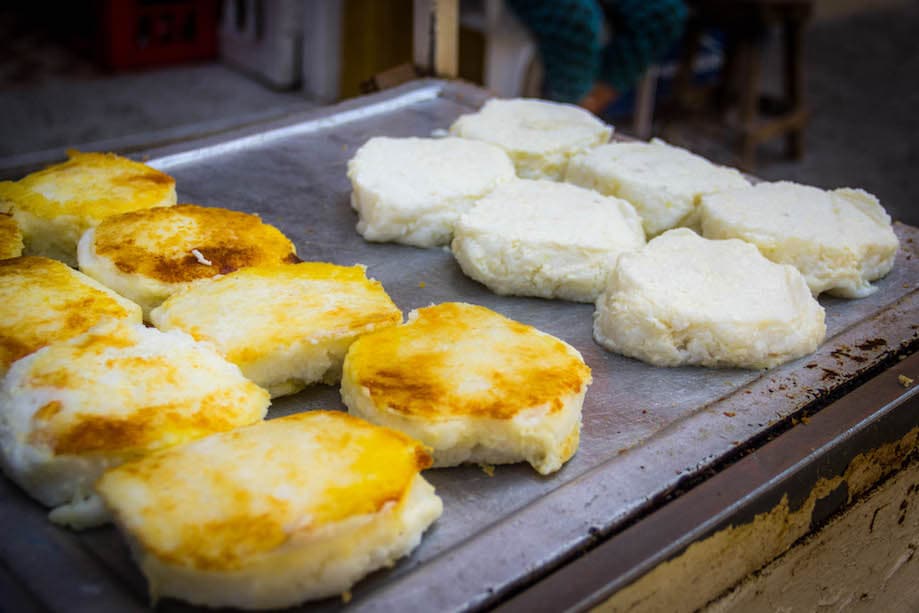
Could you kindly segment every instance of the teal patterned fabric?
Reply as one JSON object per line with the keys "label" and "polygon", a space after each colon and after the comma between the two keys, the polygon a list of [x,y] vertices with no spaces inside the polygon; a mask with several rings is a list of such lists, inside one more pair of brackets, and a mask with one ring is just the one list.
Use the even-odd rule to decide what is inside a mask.
{"label": "teal patterned fabric", "polygon": [[[505,0],[509,7],[531,31],[536,40],[544,69],[543,95],[550,99],[566,102],[578,102],[590,91],[595,82],[604,81],[621,94],[630,91],[648,66],[668,52],[682,35],[687,10],[682,0]],[[604,24],[608,25],[612,35],[607,45],[603,45]]]}

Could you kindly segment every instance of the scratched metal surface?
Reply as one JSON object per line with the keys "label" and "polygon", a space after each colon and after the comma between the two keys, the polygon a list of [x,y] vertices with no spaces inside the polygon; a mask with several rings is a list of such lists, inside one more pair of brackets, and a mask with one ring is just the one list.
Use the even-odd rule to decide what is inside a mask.
{"label": "scratched metal surface", "polygon": [[[448,251],[366,243],[353,229],[357,218],[348,204],[347,159],[371,136],[424,136],[446,127],[460,114],[474,110],[487,98],[485,92],[467,85],[425,81],[255,129],[150,152],[150,162],[176,177],[180,201],[255,212],[284,231],[296,244],[301,258],[345,264],[364,263],[406,313],[412,308],[454,299],[477,303],[558,336],[578,348],[593,370],[594,382],[585,399],[581,444],[577,455],[558,473],[543,478],[525,465],[498,466],[492,478],[474,466],[427,471],[443,500],[446,510],[412,556],[356,585],[349,610],[454,610],[486,606],[563,560],[580,548],[644,512],[683,479],[699,474],[744,443],[880,362],[891,351],[901,350],[917,338],[919,265],[916,254],[917,228],[897,225],[903,247],[893,272],[878,284],[879,292],[859,301],[826,299],[828,337],[816,354],[767,372],[700,368],[659,369],[603,351],[591,338],[592,305],[498,296],[463,276]],[[142,610],[147,607],[146,587],[117,534],[110,527],[76,534],[50,526],[40,507],[5,480],[0,481],[0,562],[18,581],[22,591],[1,596],[56,611]],[[319,386],[274,402],[269,417],[316,408],[343,408],[336,387]],[[335,610],[344,606],[336,599],[305,605],[306,610]],[[188,606],[167,600],[158,608],[183,611]]]}

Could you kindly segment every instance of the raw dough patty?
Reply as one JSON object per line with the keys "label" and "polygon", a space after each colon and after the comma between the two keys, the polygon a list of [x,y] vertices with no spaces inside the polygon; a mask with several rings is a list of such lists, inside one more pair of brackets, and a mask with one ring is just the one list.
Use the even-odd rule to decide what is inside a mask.
{"label": "raw dough patty", "polygon": [[354,343],[346,356],[342,379],[342,398],[351,413],[403,432],[433,448],[435,466],[453,466],[464,462],[498,464],[527,461],[542,475],[557,471],[578,448],[583,399],[591,379],[590,370],[577,350],[557,338],[479,306],[461,303],[446,303],[412,311],[408,323],[363,336]]}
{"label": "raw dough patty", "polygon": [[560,181],[564,179],[569,159],[577,153],[608,142],[612,132],[612,127],[602,122],[589,112],[576,106],[533,99],[491,99],[478,112],[461,116],[450,127],[450,133],[460,137],[488,142],[501,147],[513,160],[518,176],[529,179],[546,179]]}
{"label": "raw dough patty", "polygon": [[802,272],[814,296],[826,291],[833,295],[846,298],[861,298],[877,290],[870,282],[887,274],[893,266],[899,243],[893,231],[890,218],[875,197],[859,189],[840,189],[828,191],[789,182],[761,183],[749,188],[724,192],[703,197],[700,211],[703,235],[710,238],[738,238],[754,244],[766,257],[775,262],[792,265]]}
{"label": "raw dough patty", "polygon": [[619,254],[639,248],[646,244],[640,218],[629,203],[569,184],[540,180],[520,179],[503,184],[461,218],[456,228],[452,251],[465,274],[487,286],[498,294],[558,298],[593,303],[605,285],[606,279]]}
{"label": "raw dough patty", "polygon": [[702,195],[723,190],[748,186],[749,182],[736,169],[718,166],[684,149],[673,146],[655,138],[650,142],[617,142],[602,146],[575,157],[569,165],[566,181],[626,200],[634,206],[641,217],[647,236],[652,237],[668,229],[680,226],[695,226],[698,222],[695,215],[698,202]]}
{"label": "raw dough patty", "polygon": [[214,278],[197,281],[173,295],[151,313],[151,322],[161,330],[182,329],[197,339],[209,341],[229,360],[239,366],[245,376],[270,391],[273,397],[294,393],[307,385],[318,382],[334,383],[339,380],[342,362],[350,344],[362,334],[401,323],[402,313],[389,297],[379,282],[367,279],[363,265],[348,267],[316,262],[252,267]]}
{"label": "raw dough patty", "polygon": [[707,240],[686,229],[675,229],[655,238],[643,249],[620,257],[605,293],[598,298],[594,326],[594,337],[600,344],[613,351],[660,366],[694,365],[757,368],[771,367],[814,351],[825,336],[824,310],[812,296],[802,275],[793,267],[770,262],[750,244],[737,240]]}
{"label": "raw dough patty", "polygon": [[348,165],[348,174],[352,187],[351,204],[359,216],[357,231],[368,241],[384,242],[389,241],[422,247],[445,245],[451,241],[455,221],[480,198],[502,183],[514,177],[513,165],[502,150],[486,143],[454,138],[433,139],[376,137],[371,139],[360,148]]}
{"label": "raw dough patty", "polygon": [[442,503],[432,487],[418,472],[431,464],[429,450],[399,433],[372,425],[341,412],[308,411],[210,437],[151,456],[108,472],[97,487],[128,540],[154,600],[167,595],[200,605],[249,609],[284,608],[306,600],[342,594],[368,572],[391,566],[419,544],[423,531],[442,514]]}

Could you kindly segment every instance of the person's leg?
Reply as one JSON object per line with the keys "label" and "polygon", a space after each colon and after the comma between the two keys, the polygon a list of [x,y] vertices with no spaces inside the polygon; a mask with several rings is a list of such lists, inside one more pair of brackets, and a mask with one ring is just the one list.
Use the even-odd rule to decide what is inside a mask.
{"label": "person's leg", "polygon": [[682,33],[688,11],[682,0],[616,0],[612,2],[604,2],[604,7],[612,32],[611,41],[603,51],[599,78],[620,94],[631,90],[648,67],[668,52],[677,41]]}
{"label": "person's leg", "polygon": [[544,71],[543,95],[550,99],[565,102],[579,102],[591,91],[599,71],[603,13],[596,0],[505,0],[508,5],[533,34],[542,60]]}

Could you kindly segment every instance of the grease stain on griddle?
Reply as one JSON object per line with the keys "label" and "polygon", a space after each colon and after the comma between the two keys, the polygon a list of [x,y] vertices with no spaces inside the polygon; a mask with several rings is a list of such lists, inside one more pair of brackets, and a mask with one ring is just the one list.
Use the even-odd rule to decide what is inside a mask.
{"label": "grease stain on griddle", "polygon": [[859,349],[863,351],[868,351],[877,349],[883,347],[887,346],[887,340],[880,338],[875,338],[864,341],[856,346]]}

